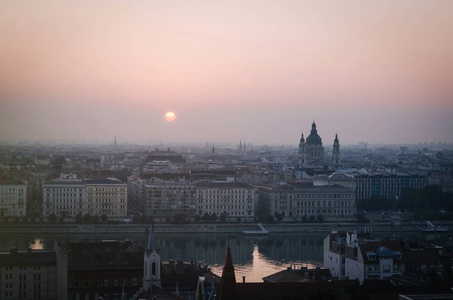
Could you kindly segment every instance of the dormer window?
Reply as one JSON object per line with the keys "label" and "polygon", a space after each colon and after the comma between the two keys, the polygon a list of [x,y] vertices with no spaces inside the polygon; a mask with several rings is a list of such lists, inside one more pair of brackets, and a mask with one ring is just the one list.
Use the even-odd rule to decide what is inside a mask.
{"label": "dormer window", "polygon": [[377,256],[377,254],[375,252],[371,251],[366,251],[365,253],[369,261],[370,260],[376,260]]}

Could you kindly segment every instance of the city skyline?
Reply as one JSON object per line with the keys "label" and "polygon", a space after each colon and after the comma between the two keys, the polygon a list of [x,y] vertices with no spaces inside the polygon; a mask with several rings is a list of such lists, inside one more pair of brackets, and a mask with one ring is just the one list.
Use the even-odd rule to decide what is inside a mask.
{"label": "city skyline", "polygon": [[[307,136],[314,121],[325,146],[331,146],[337,132],[341,145],[356,144],[360,142],[392,144],[434,142],[453,142],[453,3],[445,1],[414,2],[410,1],[347,1],[340,4],[333,1],[234,1],[224,2],[202,1],[140,1],[126,2],[82,1],[74,3],[55,1],[3,1],[0,8],[0,142],[54,140],[112,142],[115,135],[120,142],[143,144],[151,143],[218,142],[237,143],[244,140],[253,144],[281,144],[297,146],[301,133]],[[172,110],[176,116],[173,122],[166,121],[165,114]]]}

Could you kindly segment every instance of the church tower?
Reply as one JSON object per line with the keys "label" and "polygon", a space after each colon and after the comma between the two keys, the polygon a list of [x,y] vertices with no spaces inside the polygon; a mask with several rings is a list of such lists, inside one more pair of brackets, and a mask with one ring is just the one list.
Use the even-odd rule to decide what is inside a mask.
{"label": "church tower", "polygon": [[339,165],[340,163],[340,147],[339,140],[337,134],[336,135],[334,141],[332,155],[333,165]]}
{"label": "church tower", "polygon": [[160,256],[157,251],[155,244],[155,240],[154,225],[152,225],[150,229],[149,239],[148,240],[148,244],[144,254],[144,270],[143,287],[145,291],[151,291],[153,285],[161,287],[161,260]]}
{"label": "church tower", "polygon": [[299,158],[298,163],[299,161],[299,166],[301,167],[306,163],[305,158],[305,143],[304,134],[302,133],[299,145]]}

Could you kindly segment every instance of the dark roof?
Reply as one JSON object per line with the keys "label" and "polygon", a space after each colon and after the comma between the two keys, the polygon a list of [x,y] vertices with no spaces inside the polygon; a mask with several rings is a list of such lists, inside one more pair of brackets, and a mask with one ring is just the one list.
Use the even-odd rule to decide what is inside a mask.
{"label": "dark roof", "polygon": [[24,182],[16,178],[0,178],[0,185],[27,185]]}
{"label": "dark roof", "polygon": [[254,188],[250,185],[242,182],[234,181],[236,182],[201,182],[196,184],[196,187],[199,188],[243,188],[252,189]]}
{"label": "dark roof", "polygon": [[290,267],[286,269],[263,278],[265,282],[291,282],[314,281],[330,280],[332,277],[331,273],[329,269],[311,269],[303,268],[294,270]]}
{"label": "dark roof", "polygon": [[85,180],[86,184],[97,185],[97,184],[101,185],[105,185],[109,184],[114,185],[124,185],[124,183],[118,179],[116,178],[86,178]]}
{"label": "dark roof", "polygon": [[56,256],[55,251],[49,250],[33,250],[29,249],[26,251],[17,251],[17,248],[11,248],[10,252],[0,252],[0,265],[3,266],[9,266],[7,265],[15,266],[19,264],[22,265],[56,265]]}
{"label": "dark roof", "polygon": [[68,254],[68,268],[75,270],[106,269],[143,269],[143,260],[144,250],[132,247],[130,241],[100,241],[98,242],[86,242],[70,243],[64,246]]}
{"label": "dark roof", "polygon": [[342,294],[342,286],[337,282],[311,282],[295,283],[247,283],[237,284],[237,288],[239,299],[256,300],[266,299],[268,300],[293,299],[319,299],[315,296],[320,295],[326,296],[321,299],[329,299],[328,296],[332,296],[334,299]]}
{"label": "dark roof", "polygon": [[85,183],[82,179],[78,180],[61,180],[55,179],[57,180],[52,180],[45,183],[45,186],[50,185],[84,185]]}
{"label": "dark roof", "polygon": [[316,125],[313,121],[311,133],[309,135],[306,139],[306,144],[309,145],[322,145],[322,141],[321,137],[317,134]]}

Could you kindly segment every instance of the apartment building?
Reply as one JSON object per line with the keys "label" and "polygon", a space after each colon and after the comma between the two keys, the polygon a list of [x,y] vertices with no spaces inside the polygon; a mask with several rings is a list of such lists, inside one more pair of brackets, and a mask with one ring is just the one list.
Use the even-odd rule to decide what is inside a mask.
{"label": "apartment building", "polygon": [[146,214],[154,217],[156,221],[162,221],[173,218],[179,214],[184,214],[186,218],[194,219],[196,211],[196,204],[197,194],[195,185],[188,182],[171,182],[155,180],[143,183],[142,188],[144,192],[146,203]]}
{"label": "apartment building", "polygon": [[84,180],[86,188],[86,202],[87,212],[91,215],[105,215],[110,218],[122,218],[127,216],[127,185],[116,178],[88,178]]}
{"label": "apartment building", "polygon": [[72,175],[61,174],[59,178],[48,182],[43,185],[43,197],[42,212],[44,217],[48,217],[49,215],[54,214],[58,217],[67,218],[74,218],[78,213],[83,215],[87,213],[86,206],[86,189],[84,179],[77,179],[76,175]]}
{"label": "apartment building", "polygon": [[67,218],[73,218],[79,214],[84,215],[88,214],[93,216],[97,215],[100,216],[105,215],[111,219],[120,219],[127,216],[127,185],[115,178],[92,178],[78,179],[76,175],[70,174],[62,174],[58,179],[52,180],[43,185],[43,216],[47,217],[53,213],[58,217]]}
{"label": "apartment building", "polygon": [[18,179],[0,179],[0,217],[22,217],[26,216],[27,185],[27,184],[22,181]]}
{"label": "apartment building", "polygon": [[201,182],[196,184],[197,197],[196,204],[196,211],[199,216],[202,216],[206,213],[210,215],[214,214],[218,216],[226,213],[226,221],[254,221],[254,204],[255,192],[253,186],[240,182]]}

